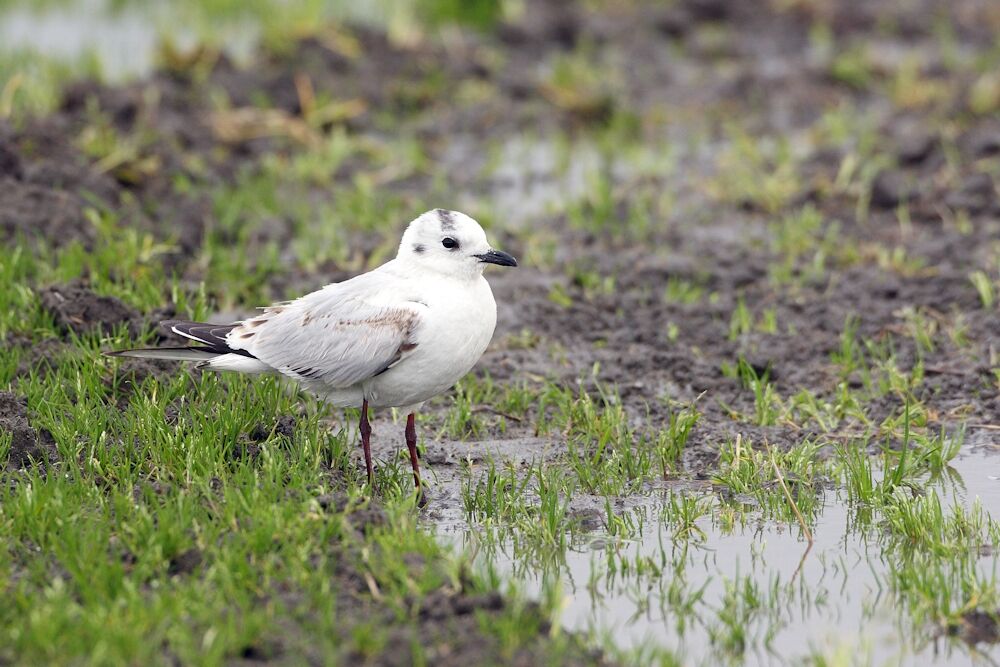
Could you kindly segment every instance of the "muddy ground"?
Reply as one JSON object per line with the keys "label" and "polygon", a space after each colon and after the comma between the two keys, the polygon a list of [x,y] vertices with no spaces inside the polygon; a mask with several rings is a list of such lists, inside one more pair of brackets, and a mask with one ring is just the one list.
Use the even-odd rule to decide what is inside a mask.
{"label": "muddy ground", "polygon": [[[704,477],[715,465],[720,444],[738,435],[787,448],[810,436],[809,424],[756,425],[735,415],[754,413],[752,392],[723,369],[743,358],[785,398],[803,390],[830,401],[842,382],[860,388],[860,377],[842,377],[831,360],[852,317],[857,339],[891,342],[896,365],[906,373],[921,362],[926,379],[916,389],[933,428],[963,425],[979,446],[997,448],[1000,413],[1000,310],[983,307],[969,274],[1000,272],[1000,83],[952,64],[943,42],[964,54],[994,49],[1000,14],[988,0],[919,3],[920,8],[893,2],[764,3],[688,0],[671,5],[589,11],[570,3],[530,3],[525,17],[485,33],[463,30],[412,44],[399,44],[375,29],[343,26],[259,56],[253,67],[241,68],[211,50],[175,59],[144,80],[116,88],[85,80],[67,87],[57,112],[19,124],[0,123],[0,229],[6,239],[47,246],[97,242],[84,208],[96,205],[180,248],[160,259],[192,289],[203,276],[195,258],[216,213],[204,191],[253,171],[268,154],[295,154],[331,131],[378,139],[395,135],[415,137],[434,164],[442,165],[457,201],[506,191],[510,184],[483,168],[490,148],[511,138],[557,132],[583,140],[598,133],[624,143],[664,142],[683,147],[677,170],[647,176],[612,171],[610,213],[586,189],[565,198],[580,199],[583,218],[605,216],[604,223],[585,228],[563,211],[510,216],[499,206],[490,212],[499,246],[530,259],[536,243],[552,246],[551,260],[489,275],[500,308],[495,343],[475,371],[502,383],[579,380],[613,386],[638,426],[660,428],[672,405],[696,401],[702,415],[683,455],[678,477]],[[731,148],[734,123],[746,136],[791,140],[795,157],[790,189],[776,198],[728,187],[718,158]],[[428,441],[426,461],[440,478],[427,518],[456,512],[458,463],[481,448],[505,455],[559,455],[558,436],[538,439],[525,419],[479,445]],[[149,331],[162,313],[142,313],[76,285],[38,285],[40,303],[68,335],[94,328]],[[1,396],[3,424],[16,432],[11,464],[51,444],[33,429],[15,391]],[[118,161],[101,163],[76,140],[97,121],[134,140],[135,151]],[[775,243],[775,223],[808,207],[823,219],[798,256]],[[274,298],[340,278],[351,268],[328,263],[316,275],[292,265],[271,279]],[[861,148],[853,131],[824,138],[818,130],[826,113],[847,107],[870,129],[875,148]],[[68,344],[11,331],[7,343],[25,348],[20,374],[30,372]],[[636,192],[671,192],[673,202],[638,233],[627,222],[638,206]],[[561,60],[580,52],[601,74],[561,83],[550,74]],[[445,642],[474,631],[461,617],[502,600],[456,601]],[[430,188],[431,176],[419,170],[379,188],[404,197]],[[874,426],[901,410],[898,397],[873,398],[864,410]],[[392,456],[399,427],[382,418],[376,425],[377,453]],[[670,284],[691,284],[706,296],[688,304],[660,297]],[[289,246],[292,232],[286,220],[273,219],[258,237]],[[354,156],[329,177],[342,185],[373,166]],[[864,176],[840,185],[846,159],[853,154],[871,162]],[[732,328],[733,314],[742,302],[754,323],[771,316],[777,327]],[[864,45],[863,72],[853,76],[836,57]],[[935,333],[932,349],[922,347],[911,331],[914,313]],[[779,160],[767,155],[749,171],[751,184],[765,180]],[[370,237],[354,236],[350,256],[368,257],[373,250]],[[342,104],[317,121],[316,99]],[[335,187],[315,186],[317,203],[335,196]],[[588,283],[591,275],[613,278],[613,289]],[[786,280],[775,280],[775,267],[788,264]],[[136,372],[179,373],[159,365]],[[841,432],[856,433],[864,425],[846,422]],[[432,416],[449,408],[445,399],[431,407]],[[177,188],[180,175],[199,187]]]}

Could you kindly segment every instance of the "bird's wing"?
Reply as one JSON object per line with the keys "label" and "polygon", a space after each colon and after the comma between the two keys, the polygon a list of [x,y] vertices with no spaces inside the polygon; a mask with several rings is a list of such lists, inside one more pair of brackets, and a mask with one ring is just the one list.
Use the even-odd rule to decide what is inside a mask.
{"label": "bird's wing", "polygon": [[416,347],[414,336],[421,323],[422,303],[389,297],[385,288],[377,279],[356,280],[331,285],[297,300],[266,308],[261,315],[243,322],[228,334],[227,343],[231,348],[243,350],[282,373],[296,379],[320,381],[332,388],[344,388],[380,374],[398,362]]}

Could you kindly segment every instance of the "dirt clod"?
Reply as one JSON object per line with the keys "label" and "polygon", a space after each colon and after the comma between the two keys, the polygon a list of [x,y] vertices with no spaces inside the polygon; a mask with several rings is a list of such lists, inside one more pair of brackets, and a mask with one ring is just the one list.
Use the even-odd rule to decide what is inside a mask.
{"label": "dirt clod", "polygon": [[141,328],[142,319],[137,311],[116,298],[97,294],[81,283],[73,283],[66,285],[54,285],[40,291],[39,296],[42,306],[53,318],[58,326],[68,332],[81,335],[97,332],[104,334],[110,333],[119,327],[125,326],[131,335],[137,335]]}
{"label": "dirt clod", "polygon": [[195,571],[202,563],[204,558],[202,553],[197,547],[191,547],[171,557],[168,564],[168,575],[175,576],[189,574]]}
{"label": "dirt clod", "polygon": [[23,170],[21,164],[20,158],[10,143],[0,139],[0,178],[20,179],[23,175]]}
{"label": "dirt clod", "polygon": [[30,423],[28,417],[28,408],[26,399],[8,391],[0,391],[0,432],[5,432],[11,435],[11,443],[7,465],[7,469],[23,469],[29,467],[33,462],[53,464],[59,460],[58,451],[53,436],[45,429],[35,429]]}
{"label": "dirt clod", "polygon": [[273,433],[278,436],[290,439],[294,437],[297,420],[293,415],[280,415],[273,424],[262,423],[256,425],[249,435],[250,439],[257,443],[265,442]]}
{"label": "dirt clod", "polygon": [[898,139],[898,156],[901,162],[912,165],[921,163],[928,157],[936,145],[938,140],[935,134],[921,130],[910,130]]}
{"label": "dirt clod", "polygon": [[348,523],[356,530],[362,534],[368,527],[377,527],[385,525],[388,519],[384,510],[373,499],[360,506],[352,505],[350,499],[347,494],[340,492],[322,494],[315,499],[318,504],[324,510],[337,514],[345,513]]}
{"label": "dirt clod", "polygon": [[950,193],[946,199],[946,203],[954,209],[966,211],[973,214],[988,212],[998,201],[996,185],[991,175],[985,172],[981,172],[968,177],[957,191]]}
{"label": "dirt clod", "polygon": [[93,240],[93,227],[81,212],[86,205],[85,200],[74,194],[0,176],[0,233],[6,238],[15,238],[20,236],[53,239],[57,244],[66,239],[78,239],[89,245]]}
{"label": "dirt clod", "polygon": [[282,649],[281,644],[277,641],[258,641],[243,648],[240,653],[240,657],[244,660],[251,662],[268,662],[277,658],[281,655]]}
{"label": "dirt clod", "polygon": [[467,595],[449,595],[445,593],[432,594],[424,599],[421,604],[420,612],[421,618],[434,619],[441,619],[469,614],[477,610],[498,610],[503,608],[504,604],[502,596],[496,592],[473,596]]}
{"label": "dirt clod", "polygon": [[873,206],[884,208],[892,208],[911,198],[913,194],[912,189],[905,176],[902,172],[894,170],[888,170],[878,173],[872,185],[871,202]]}

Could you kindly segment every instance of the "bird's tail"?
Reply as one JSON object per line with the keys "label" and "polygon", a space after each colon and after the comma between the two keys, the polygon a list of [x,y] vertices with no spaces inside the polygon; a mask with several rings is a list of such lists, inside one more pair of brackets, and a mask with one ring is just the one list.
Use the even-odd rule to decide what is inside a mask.
{"label": "bird's tail", "polygon": [[189,361],[198,361],[198,368],[210,368],[216,370],[231,370],[252,373],[266,372],[272,369],[244,350],[237,350],[229,347],[225,336],[239,324],[221,325],[193,322],[171,320],[160,323],[177,334],[201,344],[197,346],[187,347],[149,348],[116,351],[105,353],[109,356],[120,356],[153,359]]}
{"label": "bird's tail", "polygon": [[135,349],[107,352],[106,356],[123,357],[131,357],[151,359],[187,361],[207,361],[219,356],[219,353],[202,348],[194,347],[174,347],[170,348],[153,348]]}

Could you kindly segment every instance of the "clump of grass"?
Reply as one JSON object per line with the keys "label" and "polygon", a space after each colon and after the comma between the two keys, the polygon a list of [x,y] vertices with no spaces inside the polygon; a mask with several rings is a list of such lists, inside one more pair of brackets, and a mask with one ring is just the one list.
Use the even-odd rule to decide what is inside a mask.
{"label": "clump of grass", "polygon": [[994,283],[984,271],[979,270],[970,274],[969,278],[976,290],[981,304],[984,309],[992,309],[996,301],[996,291]]}
{"label": "clump of grass", "polygon": [[849,265],[857,261],[859,249],[840,233],[840,226],[836,221],[826,224],[823,217],[813,205],[809,204],[798,210],[785,215],[770,225],[770,243],[772,251],[778,256],[778,261],[769,264],[769,273],[772,280],[779,284],[799,284],[804,282],[821,280],[831,265],[840,266]]}
{"label": "clump of grass", "polygon": [[609,296],[615,293],[615,275],[602,275],[601,273],[581,267],[575,267],[571,273],[571,279],[574,285],[582,289],[586,298],[590,299],[597,295]]}
{"label": "clump of grass", "polygon": [[782,139],[753,137],[737,126],[730,124],[725,127],[730,142],[726,150],[721,153],[717,172],[709,187],[711,194],[721,200],[740,206],[750,206],[768,213],[775,213],[783,209],[801,187],[798,172],[798,162],[788,142]]}
{"label": "clump of grass", "polygon": [[770,334],[778,333],[777,312],[773,307],[761,310],[759,315],[756,319],[742,296],[737,299],[737,304],[730,318],[729,339],[733,341],[754,331]]}
{"label": "clump of grass", "polygon": [[[744,494],[755,499],[767,517],[801,524],[805,535],[809,534],[809,522],[813,520],[816,512],[821,506],[817,481],[824,469],[814,458],[819,445],[808,441],[785,452],[754,448],[752,443],[739,436],[734,440],[724,445],[720,452],[720,469],[713,477],[714,482],[723,486],[733,495]],[[789,489],[788,494],[783,491],[783,487]]]}
{"label": "clump of grass", "polygon": [[686,446],[692,430],[698,422],[701,415],[693,405],[678,409],[670,410],[667,429],[658,433],[655,440],[654,448],[662,470],[663,478],[667,479],[670,469],[674,467],[681,456]]}
{"label": "clump of grass", "polygon": [[906,321],[907,327],[911,336],[915,342],[920,355],[934,353],[936,346],[935,337],[938,333],[938,322],[927,315],[925,311],[919,308],[905,307],[901,313]]}
{"label": "clump of grass", "polygon": [[75,78],[100,76],[100,66],[93,52],[88,52],[72,63],[65,63],[29,50],[7,51],[0,56],[0,119],[10,119],[20,123],[29,117],[50,112],[55,109],[61,98],[61,92],[64,85]]}
{"label": "clump of grass", "polygon": [[503,15],[504,3],[497,0],[417,0],[416,5],[420,17],[430,25],[437,25],[447,23],[457,23],[485,30],[497,23]]}
{"label": "clump of grass", "polygon": [[561,417],[568,424],[567,459],[570,467],[579,479],[583,489],[605,495],[615,495],[636,491],[649,476],[653,461],[653,448],[646,435],[638,433],[628,425],[628,418],[619,400],[612,395],[602,397],[599,404],[588,393],[583,393],[575,400],[562,408],[569,411]]}
{"label": "clump of grass", "polygon": [[540,87],[540,92],[549,102],[580,120],[600,125],[605,124],[613,118],[616,105],[615,89],[618,84],[619,73],[603,66],[595,57],[588,45],[583,44],[573,51],[559,56],[553,61],[548,79]]}
{"label": "clump of grass", "polygon": [[846,49],[837,54],[830,64],[830,74],[836,80],[860,90],[865,90],[871,87],[874,81],[874,76],[869,56],[865,48],[859,44],[851,48]]}
{"label": "clump of grass", "polygon": [[493,554],[509,542],[517,557],[518,567],[524,568],[561,562],[571,542],[574,521],[569,512],[569,501],[577,487],[577,481],[563,469],[533,463],[526,472],[509,467],[498,469],[496,462],[490,461],[482,474],[475,480],[470,474],[463,483],[462,500],[466,515],[477,527],[476,548]]}
{"label": "clump of grass", "polygon": [[700,302],[703,297],[705,292],[705,288],[693,281],[671,276],[667,280],[664,290],[663,298],[667,303],[690,304],[694,304]]}
{"label": "clump of grass", "polygon": [[844,483],[849,497],[856,502],[877,505],[898,489],[920,490],[920,479],[929,474],[940,474],[959,453],[963,440],[963,432],[949,434],[943,429],[936,435],[915,432],[914,428],[925,423],[926,417],[919,405],[907,399],[902,414],[896,419],[887,419],[883,426],[888,438],[899,435],[901,442],[900,450],[894,450],[886,444],[882,447],[881,460],[874,461],[869,457],[861,443],[852,443],[839,449],[840,464]]}
{"label": "clump of grass", "polygon": [[753,416],[743,415],[718,399],[721,406],[735,419],[752,422],[761,426],[768,426],[777,424],[788,413],[788,409],[769,380],[769,369],[765,369],[762,373],[758,373],[744,358],[740,356],[735,367],[727,364],[722,370],[727,376],[739,378],[744,387],[752,391],[754,395],[754,407],[755,411]]}
{"label": "clump of grass", "polygon": [[1000,79],[995,72],[987,72],[982,74],[975,80],[968,93],[968,106],[973,113],[983,115],[994,113],[1000,108]]}

